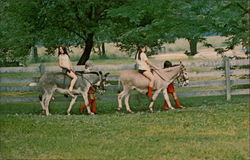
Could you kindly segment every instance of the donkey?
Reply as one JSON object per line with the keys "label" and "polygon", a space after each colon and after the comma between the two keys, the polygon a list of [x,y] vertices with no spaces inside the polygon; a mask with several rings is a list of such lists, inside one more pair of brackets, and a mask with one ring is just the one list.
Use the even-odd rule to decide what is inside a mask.
{"label": "donkey", "polygon": [[44,73],[39,80],[39,85],[43,91],[43,95],[39,97],[42,108],[46,115],[50,115],[49,110],[49,104],[54,93],[57,92],[63,94],[68,94],[72,97],[72,98],[67,110],[67,115],[69,115],[73,105],[77,99],[78,95],[82,95],[82,96],[87,107],[88,114],[93,114],[90,110],[88,99],[88,92],[89,88],[94,85],[98,88],[101,93],[105,92],[104,86],[106,82],[106,77],[107,77],[109,73],[107,73],[103,76],[102,72],[76,72],[77,74],[78,79],[71,94],[70,95],[68,91],[68,87],[70,84],[71,79],[65,74],[61,72],[52,72],[48,73]]}
{"label": "donkey", "polygon": [[[174,109],[171,104],[169,100],[169,97],[167,91],[167,86],[171,83],[177,78],[179,83],[182,83],[182,85],[187,85],[189,82],[187,73],[185,67],[180,61],[180,65],[164,69],[162,69],[158,71],[153,71],[156,81],[155,79],[154,89],[155,91],[150,102],[149,107],[150,112],[153,112],[153,105],[159,93],[162,91],[165,99],[170,109]],[[118,110],[119,112],[122,108],[122,101],[125,96],[125,104],[127,112],[133,113],[130,108],[129,103],[130,90],[134,89],[142,93],[146,93],[147,92],[147,88],[149,81],[148,79],[137,71],[135,70],[126,70],[121,72],[120,77],[119,83],[121,83],[123,90],[118,95]]]}

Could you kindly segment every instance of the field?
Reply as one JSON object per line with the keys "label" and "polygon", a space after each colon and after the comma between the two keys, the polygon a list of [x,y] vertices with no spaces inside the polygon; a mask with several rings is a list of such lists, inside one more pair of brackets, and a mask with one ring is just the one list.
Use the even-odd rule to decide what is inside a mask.
{"label": "field", "polygon": [[249,158],[249,96],[233,96],[231,102],[226,102],[224,97],[209,97],[181,98],[181,103],[188,108],[184,110],[166,111],[162,111],[163,100],[161,96],[155,104],[155,113],[147,113],[147,99],[140,104],[134,97],[131,101],[132,109],[136,114],[126,114],[124,107],[122,112],[115,111],[117,103],[110,101],[98,101],[98,115],[90,116],[85,113],[81,114],[78,109],[81,104],[78,101],[73,110],[73,116],[68,116],[64,115],[68,102],[52,102],[51,107],[51,111],[52,115],[47,117],[40,113],[40,105],[37,103],[0,103],[0,136],[1,140],[0,153],[0,159],[89,159],[93,160],[100,159],[130,159],[185,160],[245,160]]}
{"label": "field", "polygon": [[[57,100],[52,101],[50,107],[51,116],[44,116],[41,112],[41,107],[38,102],[20,103],[0,103],[0,159],[67,159],[108,160],[112,159],[135,160],[139,159],[148,160],[240,160],[250,159],[249,150],[249,105],[250,99],[249,95],[241,95],[233,96],[231,101],[227,102],[225,96],[202,97],[188,98],[180,97],[181,104],[187,108],[185,110],[163,111],[163,98],[161,94],[154,105],[155,113],[149,113],[147,108],[148,102],[144,95],[139,95],[141,101],[138,101],[138,95],[134,94],[130,98],[131,109],[136,113],[132,114],[126,113],[125,108],[120,112],[116,111],[117,106],[117,102],[112,99],[101,100],[97,99],[97,115],[89,116],[86,112],[80,113],[79,108],[83,103],[79,100],[73,107],[71,116],[64,115],[70,100],[58,102]],[[106,48],[108,57],[104,59],[93,54],[90,61],[95,65],[105,65],[134,64],[134,59],[126,56],[126,54],[107,44]],[[44,54],[44,48],[39,48],[39,63],[29,63],[28,66],[39,66],[41,62],[48,66],[53,66],[57,65],[57,55],[53,56],[48,56]],[[181,38],[174,44],[168,44],[165,46],[168,52],[184,52],[188,47],[187,42]],[[18,96],[22,97],[31,96],[38,96],[39,92],[1,92],[0,96]],[[7,73],[0,76],[16,78],[17,77],[28,77],[39,76],[39,74],[33,75],[35,73]],[[74,64],[76,64],[83,50],[75,48],[71,56]],[[223,47],[222,42],[226,39],[215,37],[209,37],[207,40],[213,42],[215,46]],[[185,61],[209,61],[209,59],[201,59],[192,57],[188,57]],[[205,87],[196,88],[196,91],[203,90],[217,90],[216,86],[211,86],[209,89]],[[149,58],[156,64],[162,64],[165,59],[157,59]],[[211,70],[211,68],[191,68],[192,71],[200,71]],[[205,80],[210,80],[206,77],[196,77],[190,81]],[[191,88],[177,88],[177,92],[181,92],[187,90],[191,91]],[[105,95],[116,95],[116,91],[107,91]],[[198,51],[204,51],[204,47],[199,44]],[[119,71],[112,71],[111,75],[118,75]],[[16,86],[25,86],[28,84],[10,84]],[[62,97],[62,95],[56,95],[55,98]],[[172,61],[176,63],[180,60],[177,59]]]}
{"label": "field", "polygon": [[[163,61],[167,59],[170,60],[177,61],[177,63],[180,59],[187,60],[205,60],[218,58],[213,48],[208,48],[204,47],[202,43],[198,43],[197,48],[199,54],[206,55],[205,57],[198,54],[194,57],[188,57],[182,53],[189,49],[189,42],[185,39],[179,39],[172,43],[168,44],[166,43],[161,46],[165,48],[167,54],[161,55],[157,58],[151,59],[155,62]],[[104,58],[100,58],[97,53],[92,52],[90,58],[90,62],[95,65],[99,65],[100,64],[105,65],[105,64],[109,65],[124,64],[134,64],[134,54],[132,57],[128,57],[128,53],[120,51],[118,47],[111,43],[105,43],[106,55],[108,56]],[[31,62],[26,64],[28,66],[36,66],[41,64],[39,63],[44,63],[48,66],[53,66],[58,65],[58,56],[56,50],[54,56],[50,55],[49,57],[46,53],[46,49],[43,47],[39,47],[38,50],[39,61],[38,59],[39,64]],[[217,36],[210,36],[206,38],[208,43],[212,44],[215,47],[225,47],[224,43],[227,37]],[[70,47],[71,52],[70,53],[71,59],[74,65],[76,65],[79,59],[83,52],[83,48],[77,47]],[[230,51],[235,54],[240,55],[239,56],[243,54],[241,50],[243,46],[237,46],[234,50]],[[153,59],[157,59],[156,61]],[[231,55],[233,54],[228,54]],[[162,57],[164,58],[159,58]]]}

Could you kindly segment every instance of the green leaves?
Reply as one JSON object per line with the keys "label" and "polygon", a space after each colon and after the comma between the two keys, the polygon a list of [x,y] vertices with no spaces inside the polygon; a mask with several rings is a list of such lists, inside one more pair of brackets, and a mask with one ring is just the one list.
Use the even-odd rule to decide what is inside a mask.
{"label": "green leaves", "polygon": [[[122,49],[133,52],[137,45],[147,45],[152,48],[158,47],[164,43],[172,43],[179,38],[184,38],[192,41],[193,50],[191,48],[192,56],[198,52],[195,49],[196,42],[202,42],[207,46],[211,46],[205,42],[204,36],[208,34],[217,34],[230,37],[227,42],[228,48],[232,48],[238,44],[242,44],[249,52],[249,42],[248,38],[249,32],[249,8],[247,8],[248,0],[229,1],[205,0],[181,0],[177,1],[167,0],[125,0],[121,1],[105,0],[28,0],[0,0],[0,48],[1,53],[8,53],[15,57],[28,55],[30,47],[37,45],[43,45],[47,47],[55,47],[61,45],[75,45],[86,46],[86,42],[89,36],[87,35],[93,35],[93,40],[97,43],[114,42]],[[90,45],[86,54],[90,54],[92,45]]]}

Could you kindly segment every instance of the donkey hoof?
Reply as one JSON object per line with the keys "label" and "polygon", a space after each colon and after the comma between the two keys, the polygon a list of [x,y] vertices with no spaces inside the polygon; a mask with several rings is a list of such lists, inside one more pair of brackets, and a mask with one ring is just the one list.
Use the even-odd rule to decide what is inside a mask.
{"label": "donkey hoof", "polygon": [[133,114],[134,112],[130,110],[129,110],[126,112]]}
{"label": "donkey hoof", "polygon": [[121,111],[121,108],[117,108],[117,111]]}
{"label": "donkey hoof", "polygon": [[44,110],[40,111],[43,113],[41,114],[46,114],[46,111]]}

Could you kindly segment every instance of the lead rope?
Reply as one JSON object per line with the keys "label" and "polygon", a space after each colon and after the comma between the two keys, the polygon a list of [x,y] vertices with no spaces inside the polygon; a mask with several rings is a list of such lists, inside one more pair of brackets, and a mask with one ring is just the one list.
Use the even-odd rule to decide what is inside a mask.
{"label": "lead rope", "polygon": [[92,84],[88,79],[83,76],[84,73],[82,73],[76,72],[76,74],[81,76],[82,80],[84,79],[92,85],[90,86],[93,86],[93,82]]}
{"label": "lead rope", "polygon": [[160,73],[157,72],[159,71],[154,70],[157,75],[163,80],[166,81],[160,74]]}

